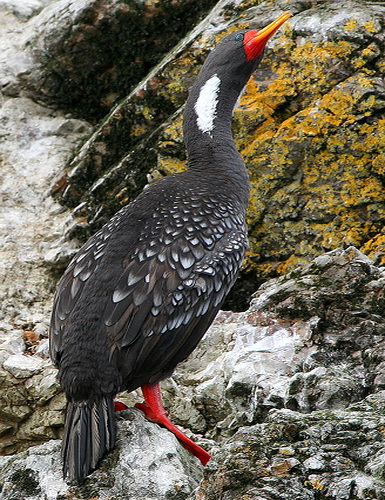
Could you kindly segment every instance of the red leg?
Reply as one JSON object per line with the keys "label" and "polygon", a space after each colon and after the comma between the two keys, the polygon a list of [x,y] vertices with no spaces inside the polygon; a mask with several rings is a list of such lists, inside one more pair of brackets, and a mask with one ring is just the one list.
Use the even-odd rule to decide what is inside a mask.
{"label": "red leg", "polygon": [[159,384],[147,385],[142,386],[142,390],[145,401],[145,403],[139,403],[134,406],[141,410],[142,410],[149,419],[162,425],[171,431],[181,442],[181,444],[200,460],[203,465],[207,464],[211,457],[211,455],[195,443],[189,438],[169,420],[167,413],[163,405],[160,391]]}

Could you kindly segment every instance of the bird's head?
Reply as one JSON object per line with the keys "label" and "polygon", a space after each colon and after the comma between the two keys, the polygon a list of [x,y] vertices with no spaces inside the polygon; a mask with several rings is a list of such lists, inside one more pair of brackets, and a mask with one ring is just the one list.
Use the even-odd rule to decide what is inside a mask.
{"label": "bird's head", "polygon": [[289,12],[285,12],[263,29],[259,30],[243,30],[237,31],[223,38],[207,59],[205,65],[209,74],[211,70],[224,75],[244,73],[251,74],[257,67],[262,57],[265,46],[268,41],[284,22],[290,18],[292,14]]}
{"label": "bird's head", "polygon": [[222,127],[226,128],[231,120],[232,113],[241,94],[248,80],[258,65],[262,57],[265,46],[268,40],[291,15],[287,12],[281,15],[274,21],[261,30],[241,30],[226,36],[208,56],[191,90],[185,110],[184,133],[186,143],[191,150],[196,139],[196,132],[195,127],[197,126],[199,133],[203,133],[207,140],[211,140],[213,134]]}
{"label": "bird's head", "polygon": [[262,56],[266,43],[282,24],[291,17],[291,12],[285,12],[278,17],[277,19],[261,30],[252,30],[244,32],[238,32],[235,36],[236,39],[243,42],[243,48],[245,55],[247,61],[256,61]]}

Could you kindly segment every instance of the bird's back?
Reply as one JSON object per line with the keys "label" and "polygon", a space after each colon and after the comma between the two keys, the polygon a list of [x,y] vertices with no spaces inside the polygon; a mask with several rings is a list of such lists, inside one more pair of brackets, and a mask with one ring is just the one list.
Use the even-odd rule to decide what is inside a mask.
{"label": "bird's back", "polygon": [[64,385],[71,384],[70,393],[78,390],[84,395],[84,377],[78,379],[79,388],[73,387],[73,376],[68,381],[69,363],[76,364],[76,369],[91,372],[93,381],[99,370],[100,385],[111,386],[111,391],[132,390],[147,383],[154,383],[170,375],[177,364],[191,353],[211,323],[236,278],[247,244],[244,208],[237,197],[231,197],[218,179],[196,179],[191,183],[191,174],[186,172],[168,177],[146,189],[136,200],[116,214],[99,232],[86,243],[70,264],[58,287],[52,319],[51,355],[58,367],[63,369]]}

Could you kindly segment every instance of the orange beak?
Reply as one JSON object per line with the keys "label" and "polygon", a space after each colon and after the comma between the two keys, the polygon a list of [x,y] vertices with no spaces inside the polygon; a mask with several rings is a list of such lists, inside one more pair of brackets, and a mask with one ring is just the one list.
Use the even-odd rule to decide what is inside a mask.
{"label": "orange beak", "polygon": [[275,32],[279,29],[281,25],[289,19],[293,15],[289,12],[284,12],[286,13],[281,14],[278,18],[260,31],[254,30],[250,31],[245,34],[244,40],[244,44],[246,55],[247,60],[256,59],[262,52],[267,42]]}

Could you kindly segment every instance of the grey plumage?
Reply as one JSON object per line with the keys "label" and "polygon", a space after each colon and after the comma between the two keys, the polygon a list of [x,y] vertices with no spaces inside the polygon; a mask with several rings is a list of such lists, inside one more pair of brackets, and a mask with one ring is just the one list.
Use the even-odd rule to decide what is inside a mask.
{"label": "grey plumage", "polygon": [[[50,335],[50,355],[59,372],[60,382],[67,395],[68,402],[62,452],[65,476],[80,483],[93,470],[104,453],[115,445],[115,423],[113,413],[113,398],[117,392],[157,383],[171,374],[178,363],[184,360],[196,346],[210,325],[237,277],[248,242],[245,215],[249,193],[249,182],[245,166],[233,142],[231,132],[231,114],[237,98],[261,56],[247,62],[242,40],[231,34],[208,57],[191,91],[185,108],[184,131],[189,158],[188,171],[169,176],[147,188],[138,198],[118,212],[102,229],[83,246],[68,267],[59,283],[54,301]],[[199,106],[195,106],[203,86],[214,76],[216,95],[209,110],[212,114],[207,126],[204,113],[198,121]]]}

